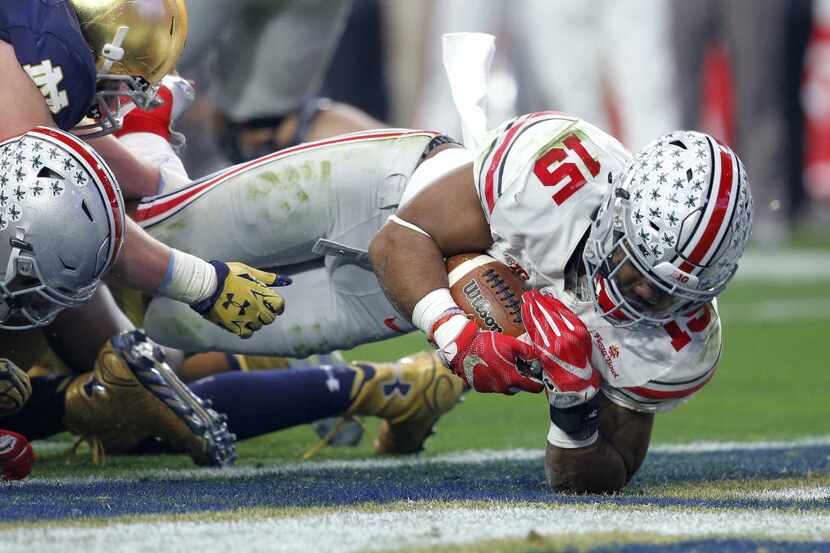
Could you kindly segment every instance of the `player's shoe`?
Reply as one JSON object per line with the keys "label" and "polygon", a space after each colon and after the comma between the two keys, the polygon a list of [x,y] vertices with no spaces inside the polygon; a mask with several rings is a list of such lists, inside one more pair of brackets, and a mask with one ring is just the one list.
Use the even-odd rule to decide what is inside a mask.
{"label": "player's shoe", "polygon": [[356,363],[363,375],[355,380],[356,394],[346,415],[373,415],[383,418],[379,435],[374,443],[374,451],[379,454],[407,454],[422,451],[425,440],[433,433],[433,427],[439,418],[459,402],[464,389],[463,381],[446,368],[434,352],[421,352],[392,363]]}
{"label": "player's shoe", "polygon": [[93,462],[105,452],[116,453],[129,453],[149,439],[159,439],[174,450],[189,453],[196,464],[203,465],[224,466],[232,464],[236,458],[235,437],[228,430],[224,416],[213,411],[182,383],[165,361],[162,349],[150,341],[142,331],[137,330],[120,334],[108,342],[99,355],[93,371],[77,377],[67,388],[65,423],[67,429],[81,436],[88,441],[93,452]]}

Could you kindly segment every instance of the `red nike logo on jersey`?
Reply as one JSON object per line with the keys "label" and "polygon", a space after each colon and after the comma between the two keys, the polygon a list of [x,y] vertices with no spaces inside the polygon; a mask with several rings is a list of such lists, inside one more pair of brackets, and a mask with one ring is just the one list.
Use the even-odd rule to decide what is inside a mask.
{"label": "red nike logo on jersey", "polygon": [[403,333],[404,331],[399,328],[395,321],[396,317],[392,317],[384,319],[384,323],[387,327],[396,332]]}

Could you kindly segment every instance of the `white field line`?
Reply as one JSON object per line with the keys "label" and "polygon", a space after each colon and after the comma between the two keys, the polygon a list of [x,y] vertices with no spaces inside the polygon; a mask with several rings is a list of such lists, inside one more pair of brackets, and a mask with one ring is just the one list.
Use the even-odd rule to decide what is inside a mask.
{"label": "white field line", "polygon": [[531,531],[551,537],[599,532],[640,532],[671,536],[705,537],[710,536],[743,536],[755,538],[780,538],[794,536],[804,539],[817,540],[830,538],[830,513],[794,513],[764,510],[751,511],[727,510],[698,511],[644,508],[608,509],[594,506],[542,507],[494,505],[490,508],[417,508],[413,503],[413,509],[368,513],[345,509],[331,513],[279,518],[253,518],[233,521],[120,523],[104,527],[65,526],[13,529],[0,532],[3,553],[30,553],[34,551],[60,551],[64,553],[93,553],[97,551],[141,552],[156,551],[191,553],[195,551],[293,552],[298,551],[323,551],[336,553],[437,545],[460,544],[492,539],[526,537]]}
{"label": "white field line", "polygon": [[766,490],[740,495],[763,500],[785,500],[810,502],[819,500],[830,501],[830,486],[807,486],[805,487],[797,487],[775,490]]}
{"label": "white field line", "polygon": [[[331,460],[316,462],[295,462],[277,466],[260,468],[241,466],[222,469],[151,469],[131,471],[129,480],[144,478],[161,479],[214,479],[259,476],[282,475],[300,472],[314,472],[328,470],[364,470],[422,466],[441,464],[459,465],[472,464],[484,464],[502,461],[541,461],[544,457],[544,449],[510,449],[506,450],[473,450],[437,455],[432,457],[378,458],[355,460]],[[651,446],[650,453],[680,454],[734,451],[778,450],[796,447],[830,446],[830,435],[788,441],[738,442],[695,442],[683,444],[668,444]],[[125,480],[129,479],[96,476],[57,478],[39,478],[35,476],[24,482],[5,484],[23,486],[30,482],[54,484]],[[34,442],[36,452],[42,447],[68,447],[65,443],[45,442]]]}
{"label": "white field line", "polygon": [[751,251],[746,253],[741,260],[735,280],[739,282],[767,281],[794,282],[830,281],[830,252],[815,250],[779,251],[773,250],[767,252]]}
{"label": "white field line", "polygon": [[830,298],[824,297],[817,297],[787,300],[776,300],[760,301],[749,303],[726,303],[722,310],[726,311],[724,318],[725,324],[736,322],[781,322],[797,320],[825,320],[830,319]]}

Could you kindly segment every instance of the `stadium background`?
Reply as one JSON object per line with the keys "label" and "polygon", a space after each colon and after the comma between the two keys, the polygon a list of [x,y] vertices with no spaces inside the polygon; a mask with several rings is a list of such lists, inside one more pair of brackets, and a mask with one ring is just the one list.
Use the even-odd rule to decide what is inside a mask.
{"label": "stadium background", "polygon": [[[741,270],[721,301],[725,349],[716,377],[690,403],[656,419],[652,452],[631,487],[622,496],[573,498],[550,493],[543,488],[542,453],[548,418],[544,401],[536,396],[495,397],[468,393],[464,403],[443,418],[425,453],[414,460],[372,459],[369,439],[357,448],[328,448],[306,463],[298,458],[316,438],[307,426],[240,443],[238,467],[227,471],[195,470],[183,456],[111,457],[105,467],[90,467],[79,455],[67,462],[68,435],[36,444],[39,461],[29,482],[0,485],[0,551],[148,550],[193,551],[199,547],[257,551],[359,551],[363,550],[452,551],[558,551],[572,549],[599,551],[830,551],[830,382],[826,336],[830,320],[830,169],[830,0],[816,1],[802,89],[807,143],[804,169],[807,204],[785,239],[753,243]],[[419,126],[417,91],[429,96],[415,80],[432,78],[415,69],[429,63],[428,45],[418,44],[419,24],[440,13],[442,2],[357,1],[355,13],[324,89],[337,99],[352,101],[375,97],[362,107],[395,125]],[[722,45],[712,45],[707,64],[701,127],[728,141],[734,136],[734,97],[727,54]],[[492,124],[509,114],[522,83],[519,72],[503,59],[496,64]],[[412,335],[346,352],[349,359],[387,360],[426,347],[422,337]],[[611,127],[622,133],[624,124],[614,99],[614,83],[606,80],[602,92]],[[385,22],[376,34],[359,25],[377,15],[372,7],[381,7]],[[378,63],[376,71],[358,75],[353,55]],[[367,94],[370,81],[387,88],[387,96]],[[498,48],[509,44],[509,37],[499,36]],[[377,423],[365,421],[369,437]]]}

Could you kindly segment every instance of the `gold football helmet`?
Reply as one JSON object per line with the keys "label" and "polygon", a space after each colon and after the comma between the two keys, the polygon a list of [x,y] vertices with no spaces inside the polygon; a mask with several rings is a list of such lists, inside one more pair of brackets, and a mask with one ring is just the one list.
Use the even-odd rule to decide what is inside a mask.
{"label": "gold football helmet", "polygon": [[89,44],[96,59],[97,77],[96,101],[91,114],[96,120],[96,125],[83,127],[79,130],[92,130],[97,135],[111,132],[119,127],[122,118],[133,107],[148,109],[157,105],[155,96],[158,85],[163,77],[172,72],[186,42],[188,26],[187,13],[184,0],[71,0],[86,40]]}

